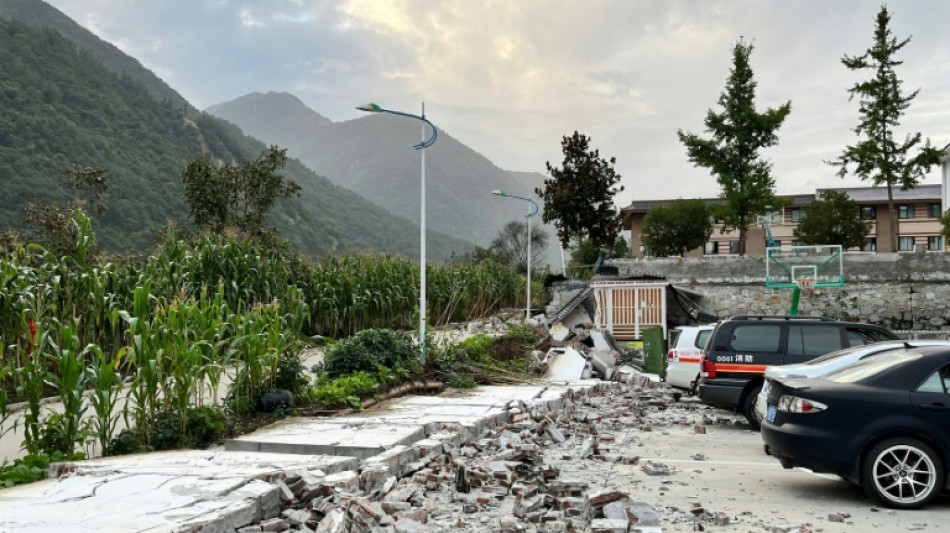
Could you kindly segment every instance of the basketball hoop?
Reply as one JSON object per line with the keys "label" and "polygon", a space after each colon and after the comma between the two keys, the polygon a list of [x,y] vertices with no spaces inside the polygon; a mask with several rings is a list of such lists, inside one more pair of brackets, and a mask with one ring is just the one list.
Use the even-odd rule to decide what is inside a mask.
{"label": "basketball hoop", "polygon": [[816,278],[799,278],[797,281],[801,294],[808,295],[813,295],[815,291],[815,287],[817,280]]}

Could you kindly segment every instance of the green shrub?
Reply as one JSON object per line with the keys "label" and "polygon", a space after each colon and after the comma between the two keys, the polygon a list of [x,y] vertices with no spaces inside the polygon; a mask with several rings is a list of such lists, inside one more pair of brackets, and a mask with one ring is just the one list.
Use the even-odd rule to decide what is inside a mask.
{"label": "green shrub", "polygon": [[361,397],[369,395],[377,390],[379,383],[373,375],[365,372],[356,372],[350,375],[330,380],[325,378],[320,380],[315,388],[310,390],[308,396],[313,403],[330,408],[348,406],[358,410],[361,406]]}
{"label": "green shrub", "polygon": [[155,448],[147,443],[145,432],[137,428],[132,428],[123,430],[115,437],[113,438],[104,454],[110,456],[153,452]]}
{"label": "green shrub", "polygon": [[362,331],[351,337],[341,341],[327,349],[323,362],[313,369],[331,379],[359,372],[375,374],[382,368],[397,372],[403,371],[410,373],[418,371],[418,353],[411,336],[405,332],[383,329],[371,329]]}
{"label": "green shrub", "polygon": [[30,483],[48,478],[49,466],[51,462],[62,461],[66,458],[58,452],[52,455],[42,454],[28,455],[22,458],[15,459],[13,463],[9,463],[5,460],[0,466],[0,486],[8,488],[16,485]]}
{"label": "green shrub", "polygon": [[176,412],[166,412],[157,419],[153,440],[155,449],[160,450],[187,448],[203,448],[213,443],[226,432],[225,416],[221,408],[205,406],[187,409],[184,426],[186,430],[183,435],[180,430],[182,426],[180,415]]}

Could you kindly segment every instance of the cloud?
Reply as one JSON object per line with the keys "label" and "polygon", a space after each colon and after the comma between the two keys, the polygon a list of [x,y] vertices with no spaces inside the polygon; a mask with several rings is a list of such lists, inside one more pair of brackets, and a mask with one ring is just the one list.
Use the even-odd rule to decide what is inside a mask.
{"label": "cloud", "polygon": [[[862,53],[871,43],[874,17],[881,4],[860,0],[668,0],[654,3],[623,0],[441,0],[433,3],[414,0],[168,0],[50,0],[53,5],[144,63],[200,108],[256,91],[289,91],[333,121],[358,117],[354,105],[373,100],[394,109],[418,110],[422,101],[432,121],[504,168],[544,172],[544,161],[561,162],[560,139],[576,130],[588,135],[604,156],[615,156],[627,190],[618,201],[716,195],[718,187],[706,170],[691,166],[676,136],[677,128],[702,134],[706,110],[715,108],[729,72],[732,46],[741,36],[756,46],[751,58],[760,110],[792,101],[792,113],[779,132],[780,145],[763,154],[771,160],[780,193],[803,193],[834,178],[824,160],[835,157],[854,137],[851,131],[858,118],[856,102],[849,102],[846,88],[862,78],[841,65],[841,55]],[[898,71],[908,90],[922,88],[901,125],[908,131],[920,131],[940,147],[950,141],[950,47],[943,26],[950,17],[950,4],[942,0],[891,0],[892,28],[896,37],[914,36],[901,55],[905,62]],[[852,178],[841,185],[860,184]]]}

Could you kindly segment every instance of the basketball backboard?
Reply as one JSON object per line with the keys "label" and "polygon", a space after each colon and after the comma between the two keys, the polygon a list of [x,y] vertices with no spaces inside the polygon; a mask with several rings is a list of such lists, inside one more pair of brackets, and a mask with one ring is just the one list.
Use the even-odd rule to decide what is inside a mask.
{"label": "basketball backboard", "polygon": [[788,246],[768,247],[766,251],[766,287],[775,289],[782,288],[799,289],[799,279],[814,279],[813,288],[840,287],[844,285],[843,264],[843,251],[841,245],[798,246],[794,245]]}

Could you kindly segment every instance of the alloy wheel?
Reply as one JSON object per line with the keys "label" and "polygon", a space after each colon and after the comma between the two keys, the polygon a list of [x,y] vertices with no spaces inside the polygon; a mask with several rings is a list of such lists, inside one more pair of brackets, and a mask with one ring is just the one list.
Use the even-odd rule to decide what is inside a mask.
{"label": "alloy wheel", "polygon": [[916,446],[908,444],[897,444],[884,449],[874,456],[870,472],[875,490],[881,498],[900,506],[917,504],[926,500],[937,489],[938,468],[933,459],[927,452]]}

